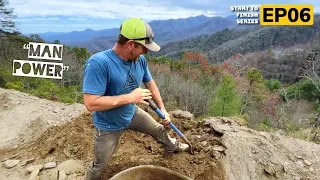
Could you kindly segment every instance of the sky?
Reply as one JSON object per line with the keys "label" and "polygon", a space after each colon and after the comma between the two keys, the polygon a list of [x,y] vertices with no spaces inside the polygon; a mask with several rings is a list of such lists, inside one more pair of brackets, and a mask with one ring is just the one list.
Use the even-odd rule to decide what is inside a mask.
{"label": "sky", "polygon": [[[230,6],[260,5],[263,4],[279,4],[280,0],[185,0],[181,1],[177,0],[140,0],[136,1],[128,0],[79,0],[27,0],[9,0],[9,7],[13,8],[17,17],[16,21],[19,32],[26,33],[63,32],[82,31],[89,28],[95,30],[114,28],[119,28],[121,23],[128,18],[135,17],[139,17],[143,19],[147,22],[154,20],[162,20],[184,18],[192,17],[200,15],[204,15],[209,17],[218,16],[228,16],[236,13],[230,11]],[[311,4],[315,7],[315,12],[320,12],[320,0],[281,0],[281,4]]]}

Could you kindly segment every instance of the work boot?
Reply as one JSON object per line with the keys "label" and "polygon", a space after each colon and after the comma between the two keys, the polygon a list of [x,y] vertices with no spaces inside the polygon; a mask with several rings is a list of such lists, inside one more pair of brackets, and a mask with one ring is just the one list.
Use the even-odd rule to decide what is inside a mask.
{"label": "work boot", "polygon": [[172,142],[172,143],[177,145],[177,150],[176,148],[175,152],[188,152],[190,147],[188,146],[190,145],[183,143],[179,142],[178,143],[176,138],[169,138]]}
{"label": "work boot", "polygon": [[190,147],[189,146],[189,145],[184,143],[178,142],[178,145],[177,145],[179,149],[178,148],[178,152],[188,152]]}

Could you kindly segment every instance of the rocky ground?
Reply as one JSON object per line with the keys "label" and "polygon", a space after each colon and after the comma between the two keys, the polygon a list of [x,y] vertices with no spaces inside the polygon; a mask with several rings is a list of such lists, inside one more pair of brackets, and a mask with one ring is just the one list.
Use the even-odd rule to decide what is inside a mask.
{"label": "rocky ground", "polygon": [[[123,170],[133,166],[150,164],[168,168],[193,179],[203,180],[238,179],[320,179],[320,145],[286,137],[276,134],[255,131],[244,126],[242,120],[237,118],[209,118],[199,122],[194,121],[188,113],[176,111],[171,113],[173,122],[186,136],[195,147],[195,154],[191,155],[187,152],[171,155],[165,154],[162,145],[155,142],[150,136],[136,132],[128,131],[121,137],[116,151],[102,179],[108,179]],[[0,171],[0,179],[18,180],[23,179],[82,179],[87,166],[93,158],[93,126],[90,113],[86,112],[84,106],[80,104],[70,105],[44,100],[16,91],[0,89],[0,160],[2,164]],[[148,107],[141,107],[152,115],[155,119],[160,120]],[[182,140],[172,132],[169,133],[180,141]]]}

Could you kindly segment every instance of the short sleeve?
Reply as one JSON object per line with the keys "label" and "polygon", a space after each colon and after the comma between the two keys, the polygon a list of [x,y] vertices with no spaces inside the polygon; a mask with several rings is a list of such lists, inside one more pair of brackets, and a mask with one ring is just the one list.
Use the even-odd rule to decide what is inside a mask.
{"label": "short sleeve", "polygon": [[142,64],[144,71],[143,82],[148,82],[152,80],[152,77],[145,58],[144,56],[141,56]]}
{"label": "short sleeve", "polygon": [[107,67],[102,66],[97,60],[90,58],[85,65],[84,70],[83,86],[82,90],[84,94],[85,93],[99,95],[103,96],[105,94],[108,82],[108,74]]}

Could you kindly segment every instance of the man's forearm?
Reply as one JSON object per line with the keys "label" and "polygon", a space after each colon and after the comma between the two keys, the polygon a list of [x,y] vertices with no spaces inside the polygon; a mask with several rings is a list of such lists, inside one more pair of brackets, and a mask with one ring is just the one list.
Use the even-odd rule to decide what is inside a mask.
{"label": "man's forearm", "polygon": [[100,111],[107,110],[115,108],[128,104],[132,103],[132,99],[130,98],[129,94],[124,94],[126,95],[112,96],[101,96],[93,100],[90,104],[86,105],[88,110],[92,112],[93,111]]}
{"label": "man's forearm", "polygon": [[147,88],[151,91],[153,100],[155,101],[158,106],[160,110],[165,110],[165,109],[160,93],[154,81],[154,80],[149,81],[151,82],[145,83],[145,84]]}

